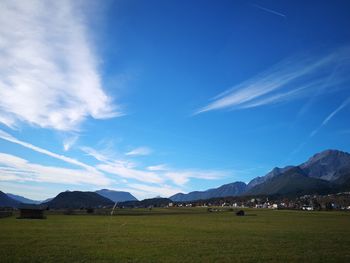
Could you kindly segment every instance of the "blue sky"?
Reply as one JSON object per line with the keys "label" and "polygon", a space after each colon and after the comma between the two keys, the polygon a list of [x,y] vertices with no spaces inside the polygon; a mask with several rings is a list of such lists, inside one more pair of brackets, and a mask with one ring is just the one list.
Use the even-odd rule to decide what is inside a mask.
{"label": "blue sky", "polygon": [[315,153],[329,148],[350,151],[350,87],[350,17],[350,3],[345,1],[104,1],[1,1],[0,9],[0,190],[36,199],[45,199],[66,190],[95,190],[103,188],[128,191],[140,198],[171,195],[180,191],[203,190],[236,181],[247,182],[257,176],[262,176],[274,167],[301,163]]}

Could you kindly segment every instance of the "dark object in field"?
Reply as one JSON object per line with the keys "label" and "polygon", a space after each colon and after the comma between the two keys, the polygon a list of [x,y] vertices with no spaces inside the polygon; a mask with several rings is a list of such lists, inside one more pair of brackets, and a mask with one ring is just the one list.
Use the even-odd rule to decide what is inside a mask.
{"label": "dark object in field", "polygon": [[20,208],[20,217],[17,218],[20,219],[46,219],[46,217],[44,215],[44,211],[46,210],[40,207],[34,207],[30,208],[26,207],[27,208]]}
{"label": "dark object in field", "polygon": [[245,214],[246,213],[242,210],[240,210],[236,212],[236,215],[239,216],[244,216]]}
{"label": "dark object in field", "polygon": [[86,210],[87,214],[93,214],[94,213],[94,209],[93,208],[89,208],[87,209]]}

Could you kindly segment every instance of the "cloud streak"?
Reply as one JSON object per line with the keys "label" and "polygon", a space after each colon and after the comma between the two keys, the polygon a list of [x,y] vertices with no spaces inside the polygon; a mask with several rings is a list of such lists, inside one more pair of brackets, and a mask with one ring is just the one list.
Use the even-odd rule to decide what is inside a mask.
{"label": "cloud streak", "polygon": [[31,144],[20,140],[7,133],[2,130],[0,130],[0,138],[7,141],[17,144],[37,152],[51,157],[65,162],[71,164],[76,165],[91,171],[97,170],[93,167],[79,161],[75,159],[62,155],[60,155],[42,148]]}
{"label": "cloud streak", "polygon": [[102,173],[90,171],[83,169],[73,169],[51,166],[47,166],[29,162],[28,160],[12,155],[4,153],[0,153],[0,181],[33,182],[44,182],[48,183],[76,185],[81,184],[88,184],[100,186],[107,186],[111,184],[111,180],[104,176]]}
{"label": "cloud streak", "polygon": [[[194,115],[214,110],[227,109],[235,110],[251,108],[279,103],[293,100],[311,95],[313,91],[322,89],[325,92],[333,92],[340,88],[337,86],[349,80],[349,75],[346,73],[350,65],[350,48],[342,48],[334,51],[325,56],[313,57],[295,57],[284,60],[268,70],[239,84],[228,90],[214,97],[212,102],[194,112]],[[331,69],[338,66],[341,65],[339,70],[335,73]],[[329,79],[329,71],[336,75]]]}
{"label": "cloud streak", "polygon": [[73,136],[66,137],[63,141],[63,147],[64,151],[69,151],[74,144],[76,143],[79,138],[79,136],[77,135],[71,135]]}
{"label": "cloud streak", "polygon": [[54,183],[71,185],[80,184],[89,184],[97,186],[112,186],[120,179],[127,180],[122,188],[128,187],[141,196],[148,197],[152,194],[157,195],[170,195],[179,192],[188,182],[191,178],[206,180],[212,180],[221,179],[232,174],[226,171],[189,169],[174,169],[165,164],[145,167],[140,167],[132,161],[117,158],[110,150],[106,151],[98,151],[90,147],[81,147],[80,149],[88,155],[96,159],[99,162],[94,166],[88,165],[78,160],[62,155],[58,154],[18,139],[2,130],[0,130],[0,138],[7,141],[56,159],[79,167],[84,169],[77,169],[65,168],[54,166],[49,166],[33,163],[25,159],[12,155],[0,152],[0,181],[9,181]]}
{"label": "cloud streak", "polygon": [[[312,138],[319,133],[319,131],[331,121],[339,112],[350,104],[350,97],[349,97],[341,103],[338,107],[327,116],[317,128],[312,131],[306,139],[306,140],[299,144],[289,155],[285,162],[286,164],[289,160],[290,162],[291,157],[302,150],[311,138]],[[343,131],[343,133],[346,133],[346,131]]]}
{"label": "cloud streak", "polygon": [[197,170],[189,169],[187,170],[170,170],[166,172],[165,171],[165,176],[172,181],[177,185],[182,186],[186,184],[191,178],[206,180],[214,180],[221,179],[229,175],[229,173],[225,171],[216,171],[210,170],[212,171],[201,170]]}
{"label": "cloud streak", "polygon": [[82,147],[82,150],[102,163],[96,164],[96,168],[107,173],[119,176],[125,179],[131,179],[146,183],[162,185],[166,183],[172,183],[178,186],[182,187],[192,178],[207,180],[212,180],[221,179],[231,174],[227,171],[211,170],[185,169],[182,170],[170,168],[167,164],[163,164],[145,167],[138,167],[134,162],[114,158],[111,154],[107,155],[104,153],[89,147]]}
{"label": "cloud streak", "polygon": [[254,7],[267,12],[281,17],[286,18],[286,15],[271,9],[255,4],[252,4],[253,7],[254,5]]}
{"label": "cloud streak", "polygon": [[323,127],[332,119],[344,108],[350,104],[350,97],[341,103],[333,112],[332,112],[325,118],[318,128],[314,130],[310,133],[310,137],[314,137],[320,130]]}
{"label": "cloud streak", "polygon": [[139,147],[137,148],[132,150],[126,153],[126,155],[133,156],[144,156],[149,155],[153,152],[152,151],[150,148],[146,147]]}
{"label": "cloud streak", "polygon": [[14,0],[9,1],[5,0],[1,2],[0,15],[0,94],[0,122],[12,128],[16,127],[23,122],[35,126],[65,131],[72,130],[78,130],[81,123],[87,118],[104,119],[123,115],[118,107],[112,103],[112,98],[108,96],[102,87],[102,83],[98,68],[98,59],[93,51],[92,43],[89,38],[87,21],[82,12],[83,8],[77,5],[84,3],[69,0],[55,1],[48,1],[30,0],[26,1]]}

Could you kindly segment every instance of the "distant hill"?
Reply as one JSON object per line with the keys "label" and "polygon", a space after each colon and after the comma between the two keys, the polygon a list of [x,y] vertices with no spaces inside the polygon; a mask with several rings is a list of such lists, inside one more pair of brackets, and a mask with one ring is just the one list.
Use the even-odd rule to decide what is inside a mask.
{"label": "distant hill", "polygon": [[46,203],[49,208],[58,209],[65,209],[69,208],[73,209],[88,208],[94,208],[108,206],[113,206],[114,202],[94,192],[71,191],[67,191],[59,194],[52,200]]}
{"label": "distant hill", "polygon": [[267,180],[263,183],[259,184],[255,186],[243,194],[248,195],[272,195],[295,196],[309,194],[325,194],[331,192],[333,189],[333,184],[325,180],[309,177],[298,167],[293,167],[278,176],[273,177]]}
{"label": "distant hill", "polygon": [[172,201],[181,202],[200,200],[202,200],[219,197],[234,196],[240,195],[240,194],[244,193],[247,187],[247,185],[243,182],[233,182],[235,183],[226,184],[221,186],[217,188],[210,189],[205,191],[197,191],[191,192],[187,194],[179,193],[168,198],[172,200]]}
{"label": "distant hill", "polygon": [[121,191],[117,191],[105,189],[102,189],[94,192],[113,201],[114,202],[118,202],[133,201],[137,201],[137,200],[133,195],[128,192]]}
{"label": "distant hill", "polygon": [[54,199],[52,198],[48,198],[40,202],[43,203],[47,203],[52,200]]}
{"label": "distant hill", "polygon": [[0,192],[0,207],[18,207],[20,204],[21,203],[12,198],[7,195],[1,191]]}
{"label": "distant hill", "polygon": [[43,201],[38,201],[29,199],[22,196],[17,195],[9,193],[6,193],[6,195],[15,200],[21,203],[26,204],[39,204]]}
{"label": "distant hill", "polygon": [[138,207],[142,208],[153,207],[160,207],[165,206],[172,202],[172,200],[168,198],[153,198],[151,199],[145,199],[141,201],[130,201],[122,202],[118,203],[118,207]]}

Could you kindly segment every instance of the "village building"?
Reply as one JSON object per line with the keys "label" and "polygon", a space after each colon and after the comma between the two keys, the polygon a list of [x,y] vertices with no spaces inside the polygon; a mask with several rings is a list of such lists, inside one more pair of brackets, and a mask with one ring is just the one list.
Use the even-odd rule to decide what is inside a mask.
{"label": "village building", "polygon": [[304,205],[303,207],[302,205],[302,210],[311,211],[312,211],[315,209],[311,206]]}

